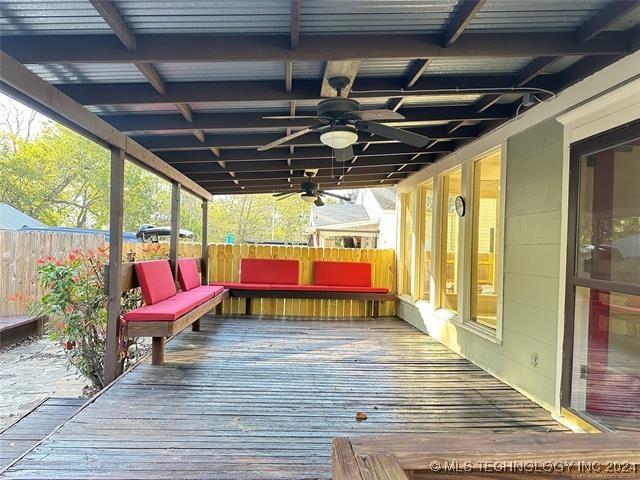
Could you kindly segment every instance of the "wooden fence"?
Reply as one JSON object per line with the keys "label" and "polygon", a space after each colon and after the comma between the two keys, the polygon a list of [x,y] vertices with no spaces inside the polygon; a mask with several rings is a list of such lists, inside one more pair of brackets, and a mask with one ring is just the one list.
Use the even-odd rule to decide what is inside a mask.
{"label": "wooden fence", "polygon": [[[27,306],[25,302],[10,301],[10,297],[21,293],[29,299],[39,299],[43,293],[38,283],[37,272],[37,262],[40,258],[49,256],[59,259],[63,258],[73,249],[92,250],[105,245],[104,237],[100,235],[92,235],[61,232],[38,232],[0,231],[0,315],[23,315],[27,313]],[[158,244],[142,243],[124,243],[123,248],[125,260],[133,254],[138,260],[151,257],[156,258],[168,258],[169,246],[165,243]],[[201,247],[199,243],[180,242],[179,247],[180,256],[200,257]]]}
{"label": "wooden fence", "polygon": [[[239,282],[240,258],[295,259],[300,260],[300,283],[307,284],[312,283],[312,266],[314,260],[325,260],[351,262],[366,262],[372,264],[373,278],[373,286],[389,288],[391,292],[395,292],[396,279],[395,270],[395,251],[388,249],[362,249],[322,248],[294,246],[244,245],[209,244],[209,281]],[[267,299],[253,299],[251,314],[298,316],[346,317],[365,316],[365,302],[353,300],[317,300],[265,298]],[[223,313],[244,313],[246,299],[230,298],[223,303]],[[382,302],[380,310],[380,315],[393,315],[395,311],[395,302]]]}

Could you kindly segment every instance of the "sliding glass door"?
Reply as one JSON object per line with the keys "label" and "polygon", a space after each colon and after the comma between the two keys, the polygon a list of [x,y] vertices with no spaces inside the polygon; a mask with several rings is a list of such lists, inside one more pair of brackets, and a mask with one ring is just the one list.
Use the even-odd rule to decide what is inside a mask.
{"label": "sliding glass door", "polygon": [[640,429],[640,124],[633,124],[571,146],[571,170],[570,223],[570,246],[567,285],[567,327],[565,342],[565,359],[572,359],[566,366],[563,390],[563,403],[578,413],[582,413],[614,429]]}

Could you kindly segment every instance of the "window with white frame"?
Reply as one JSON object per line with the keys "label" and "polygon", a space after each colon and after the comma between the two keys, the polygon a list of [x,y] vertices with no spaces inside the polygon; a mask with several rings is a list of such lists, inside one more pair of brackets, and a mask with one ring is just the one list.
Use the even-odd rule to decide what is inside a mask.
{"label": "window with white frame", "polygon": [[400,288],[400,294],[411,297],[412,295],[412,287],[413,277],[412,273],[413,251],[413,241],[415,198],[415,192],[408,192],[410,193],[401,194],[400,198],[401,202],[401,219],[400,230],[401,238],[400,253],[401,265]]}
{"label": "window with white frame", "polygon": [[422,213],[423,217],[422,230],[422,240],[421,269],[421,299],[427,301],[431,301],[431,292],[433,268],[433,255],[432,244],[434,201],[434,182],[431,180],[421,186],[420,195],[420,200],[422,203]]}
{"label": "window with white frame", "polygon": [[440,246],[439,250],[440,260],[440,266],[437,284],[440,294],[440,307],[454,312],[458,312],[458,301],[459,281],[458,274],[460,243],[462,239],[461,232],[462,221],[456,212],[455,204],[456,198],[462,194],[462,169],[458,168],[442,176],[440,219]]}

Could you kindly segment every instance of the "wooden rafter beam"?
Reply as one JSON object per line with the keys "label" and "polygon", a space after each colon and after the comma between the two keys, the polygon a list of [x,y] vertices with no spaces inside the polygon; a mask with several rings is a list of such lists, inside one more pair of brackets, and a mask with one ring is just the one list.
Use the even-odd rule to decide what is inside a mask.
{"label": "wooden rafter beam", "polygon": [[289,35],[194,35],[172,34],[141,34],[136,36],[137,46],[136,51],[127,51],[109,35],[24,35],[3,37],[3,49],[22,63],[135,63],[245,61],[326,61],[375,58],[499,57],[536,56],[599,55],[625,54],[629,52],[629,35],[624,32],[614,32],[580,43],[572,32],[528,33],[505,33],[463,34],[449,48],[443,49],[441,35],[406,34],[388,35],[365,34],[301,35],[299,49],[291,50]]}
{"label": "wooden rafter beam", "polygon": [[299,46],[300,28],[300,0],[291,0],[290,19],[290,46],[291,50],[297,50]]}
{"label": "wooden rafter beam", "polygon": [[458,9],[453,14],[447,26],[443,35],[443,43],[445,47],[449,47],[457,41],[463,32],[483,6],[486,0],[461,0]]}
{"label": "wooden rafter beam", "polygon": [[94,8],[101,16],[113,32],[129,51],[135,51],[137,47],[135,35],[130,30],[112,2],[107,0],[90,0],[91,4]]}
{"label": "wooden rafter beam", "polygon": [[[123,132],[190,130],[194,128],[206,130],[213,134],[217,130],[236,130],[240,131],[264,128],[302,128],[318,125],[318,122],[312,119],[263,119],[263,113],[200,113],[192,120],[178,115],[164,114],[132,114],[104,115],[104,119]],[[479,113],[470,106],[444,106],[442,107],[424,107],[408,108],[403,111],[406,119],[402,121],[383,122],[400,126],[403,122],[422,122],[466,120],[490,120],[510,117],[512,113],[507,107],[497,106]],[[386,107],[396,112],[401,107],[403,98],[391,100]],[[295,102],[291,101],[289,110],[281,115],[295,115]]]}
{"label": "wooden rafter beam", "polygon": [[293,66],[293,62],[288,61],[290,62],[285,62],[285,91],[287,92],[291,92],[292,90],[292,80]]}
{"label": "wooden rafter beam", "polygon": [[193,193],[205,199],[209,198],[208,193],[186,176],[163,161],[138,143],[117,130],[93,113],[89,111],[20,64],[4,52],[0,50],[0,87],[12,96],[18,96],[32,108],[44,114],[60,120],[66,125],[104,145],[122,149],[126,155],[155,173],[171,180],[177,181]]}
{"label": "wooden rafter beam", "polygon": [[[263,185],[237,186],[231,183],[223,186],[218,186],[214,187],[208,186],[205,188],[213,195],[238,194],[243,194],[274,193],[293,189],[297,185],[292,186],[288,184],[276,183],[269,185]],[[374,179],[362,181],[362,180],[355,181],[347,178],[345,182],[323,182],[320,188],[334,190],[358,188],[364,188],[377,187],[381,186],[379,180]],[[396,178],[389,179],[383,178],[385,185],[394,185],[403,179],[399,176]]]}
{"label": "wooden rafter beam", "polygon": [[407,77],[406,82],[406,88],[412,88],[421,77],[427,68],[431,61],[431,59],[419,59],[415,60]]}
{"label": "wooden rafter beam", "polygon": [[640,1],[636,0],[613,0],[599,13],[579,28],[576,34],[578,41],[582,43],[592,39],[604,31],[616,22],[636,9],[640,7]]}
{"label": "wooden rafter beam", "polygon": [[[200,102],[232,102],[251,105],[263,101],[320,100],[321,82],[316,80],[297,80],[293,92],[286,92],[281,81],[191,82],[174,82],[167,84],[167,92],[163,95],[159,95],[147,85],[138,83],[124,84],[60,84],[55,86],[84,105],[155,104],[191,103]],[[412,89],[403,90],[405,86],[404,79],[367,78],[357,78],[349,96],[353,98],[393,98],[409,96],[427,96],[459,93],[459,89],[465,89],[468,94],[488,94],[498,87],[506,92],[513,87],[515,78],[510,75],[482,76],[454,75],[435,75],[421,78]],[[554,89],[553,81],[555,77],[551,76],[547,83],[541,86]]]}
{"label": "wooden rafter beam", "polygon": [[[186,135],[148,135],[132,137],[152,151],[157,150],[188,150],[209,149],[212,145],[221,148],[257,148],[278,139],[282,135],[266,134],[223,134],[215,135],[206,135],[205,142],[196,141],[193,137]],[[424,135],[430,138],[446,139],[453,139],[476,138],[477,129],[473,127],[468,127],[461,129],[454,135],[449,135],[443,127],[438,126],[411,129],[413,132]],[[286,148],[290,145],[302,146],[306,145],[315,146],[323,145],[317,133],[309,133],[309,134],[298,137],[285,144]],[[391,143],[392,141],[381,137],[362,134],[357,143]]]}
{"label": "wooden rafter beam", "polygon": [[166,88],[165,83],[153,65],[149,63],[144,63],[136,62],[135,65],[137,69],[141,72],[153,87],[157,93],[162,94],[166,93]]}

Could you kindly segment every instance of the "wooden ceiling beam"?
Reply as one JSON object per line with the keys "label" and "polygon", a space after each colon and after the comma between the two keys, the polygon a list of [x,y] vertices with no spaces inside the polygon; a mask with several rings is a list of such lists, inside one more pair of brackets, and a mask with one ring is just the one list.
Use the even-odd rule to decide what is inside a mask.
{"label": "wooden ceiling beam", "polygon": [[271,61],[338,61],[354,59],[381,58],[497,57],[591,55],[625,54],[629,52],[629,35],[624,32],[613,32],[580,43],[573,32],[549,32],[542,35],[535,33],[504,33],[462,34],[447,48],[442,48],[442,35],[398,34],[393,35],[363,34],[301,35],[299,48],[292,51],[289,35],[228,35],[140,34],[136,36],[136,51],[121,49],[121,44],[109,35],[24,35],[3,37],[3,49],[24,64],[59,63],[136,63]]}
{"label": "wooden ceiling beam", "polygon": [[[196,118],[189,121],[182,110],[183,119],[180,115],[160,114],[140,114],[104,115],[102,118],[121,131],[134,133],[139,131],[152,132],[199,129],[212,133],[216,130],[253,130],[263,128],[302,128],[318,125],[318,122],[312,119],[281,120],[263,119],[263,113],[199,113]],[[390,124],[400,125],[404,122],[421,122],[467,120],[490,120],[510,117],[512,113],[506,106],[499,106],[479,112],[469,106],[422,107],[406,108],[402,112],[406,119],[402,121],[382,122]],[[388,108],[396,112],[402,104],[402,99],[395,99],[388,103]],[[292,107],[286,112],[277,112],[273,115],[295,115],[295,102],[291,101]]]}
{"label": "wooden ceiling beam", "polygon": [[405,88],[410,88],[414,86],[416,82],[420,79],[425,71],[428,67],[432,59],[419,59],[415,60],[411,67],[411,70],[407,76]]}
{"label": "wooden ceiling beam", "polygon": [[291,92],[292,90],[292,78],[293,62],[288,61],[290,62],[285,62],[285,91],[287,92]]}
{"label": "wooden ceiling beam", "polygon": [[[288,178],[291,178],[291,183],[295,184],[304,181],[305,177],[301,175],[297,177],[291,177],[242,180],[238,180],[242,186],[248,187],[283,186],[287,189]],[[351,182],[374,183],[384,178],[388,178],[388,174],[356,175],[348,174],[344,177],[346,182]],[[211,181],[203,180],[197,182],[202,186],[208,190],[212,188],[224,188],[234,181],[228,177],[224,179]],[[336,172],[334,176],[315,176],[313,180],[320,184],[324,189],[326,184],[337,183],[337,179],[342,176],[342,172]],[[409,173],[399,172],[392,174],[394,178],[399,179],[406,178]]]}
{"label": "wooden ceiling beam", "polygon": [[[205,142],[198,142],[193,137],[186,135],[152,135],[138,136],[132,137],[152,151],[157,150],[190,150],[207,149],[212,146],[216,146],[220,148],[256,148],[276,140],[281,135],[267,134],[223,134],[215,135],[206,135]],[[466,127],[454,135],[449,135],[442,126],[411,129],[413,132],[424,135],[432,139],[436,138],[445,140],[452,139],[475,138],[478,130],[474,127]],[[322,146],[318,133],[310,133],[303,136],[297,137],[283,146],[297,145]],[[393,141],[377,136],[372,137],[362,133],[357,143],[393,143]]]}
{"label": "wooden ceiling beam", "polygon": [[166,93],[166,86],[164,81],[159,74],[153,65],[149,63],[144,63],[136,62],[135,65],[137,69],[141,72],[153,87],[157,93],[162,94]]}
{"label": "wooden ceiling beam", "polygon": [[583,43],[592,39],[604,31],[622,18],[640,7],[640,1],[636,0],[613,0],[599,13],[579,28],[576,34],[578,42]]}
{"label": "wooden ceiling beam", "polygon": [[486,2],[486,0],[460,0],[458,8],[452,15],[443,35],[443,44],[445,47],[449,47],[457,41],[465,29],[470,23]]}
{"label": "wooden ceiling beam", "polygon": [[290,46],[291,50],[297,50],[299,46],[300,34],[300,0],[291,0],[290,17]]}
{"label": "wooden ceiling beam", "polygon": [[339,61],[328,61],[325,66],[320,92],[320,97],[336,97],[338,92],[329,85],[329,79],[333,77],[345,77],[349,79],[349,84],[342,91],[342,97],[347,97],[351,89],[360,66],[361,60],[341,60]]}
{"label": "wooden ceiling beam", "polygon": [[[285,191],[295,191],[298,185],[286,184],[260,185],[256,186],[246,186],[242,188],[231,183],[224,186],[207,186],[206,189],[213,195],[245,194],[274,193]],[[380,185],[380,180],[355,181],[347,179],[346,181],[338,182],[324,182],[320,184],[321,188],[328,190],[340,190],[360,188],[372,188],[384,186],[389,186],[397,184],[402,178],[397,176],[397,178],[383,179],[384,185]]]}
{"label": "wooden ceiling beam", "polygon": [[136,39],[135,36],[128,27],[123,19],[111,1],[105,0],[90,0],[90,2],[93,7],[101,16],[121,42],[122,42],[127,50],[131,51],[135,51],[137,47]]}
{"label": "wooden ceiling beam", "polygon": [[[119,84],[56,84],[57,88],[84,105],[155,104],[165,104],[207,102],[233,102],[250,106],[263,101],[320,100],[321,82],[316,80],[297,80],[295,89],[291,92],[286,92],[281,81],[173,82],[167,84],[167,90],[164,95],[160,95],[146,84],[139,83]],[[513,87],[515,78],[511,75],[471,76],[466,75],[439,75],[422,77],[411,89],[405,89],[405,78],[356,78],[349,98],[397,98],[409,96],[425,96],[459,94],[462,88],[469,94],[486,94],[500,88],[506,92]],[[554,90],[553,75],[546,83],[538,85]]]}

